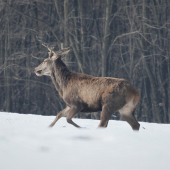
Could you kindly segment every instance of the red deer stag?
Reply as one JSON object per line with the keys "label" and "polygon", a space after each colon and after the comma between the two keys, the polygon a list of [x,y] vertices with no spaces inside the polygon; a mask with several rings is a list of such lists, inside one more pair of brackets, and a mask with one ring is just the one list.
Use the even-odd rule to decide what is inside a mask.
{"label": "red deer stag", "polygon": [[101,111],[101,118],[100,123],[97,127],[107,127],[109,119],[114,112],[119,111],[120,115],[130,124],[133,130],[139,130],[140,125],[137,121],[134,115],[135,109],[140,98],[140,94],[127,80],[123,79],[107,77],[96,77],[89,75],[74,72],[69,70],[66,66],[61,59],[63,55],[65,55],[70,51],[68,47],[57,52],[47,47],[50,52],[49,57],[42,62],[39,66],[35,68],[35,72],[37,76],[45,75],[50,76],[54,84],[56,89],[65,102],[67,106],[66,108],[58,113],[55,119],[50,125],[51,128],[61,117],[67,116],[67,122],[77,127],[81,127],[72,121],[72,118],[79,112],[92,112]]}

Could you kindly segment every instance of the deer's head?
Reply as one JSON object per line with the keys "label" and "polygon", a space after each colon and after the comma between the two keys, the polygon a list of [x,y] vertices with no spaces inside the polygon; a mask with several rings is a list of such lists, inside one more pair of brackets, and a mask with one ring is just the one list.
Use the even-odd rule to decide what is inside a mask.
{"label": "deer's head", "polygon": [[51,49],[47,47],[50,52],[49,53],[49,57],[44,60],[39,66],[35,68],[35,71],[34,71],[37,76],[44,76],[42,75],[50,76],[52,71],[52,66],[55,60],[62,57],[63,56],[69,53],[70,49],[69,51],[69,48],[65,48],[60,50],[56,52],[53,51],[54,48],[51,48]]}

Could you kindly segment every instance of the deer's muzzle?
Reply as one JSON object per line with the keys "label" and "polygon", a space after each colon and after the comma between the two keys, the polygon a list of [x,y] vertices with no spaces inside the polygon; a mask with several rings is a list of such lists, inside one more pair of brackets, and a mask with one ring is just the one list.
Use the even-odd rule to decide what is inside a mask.
{"label": "deer's muzzle", "polygon": [[37,76],[41,76],[42,70],[36,70],[34,71]]}

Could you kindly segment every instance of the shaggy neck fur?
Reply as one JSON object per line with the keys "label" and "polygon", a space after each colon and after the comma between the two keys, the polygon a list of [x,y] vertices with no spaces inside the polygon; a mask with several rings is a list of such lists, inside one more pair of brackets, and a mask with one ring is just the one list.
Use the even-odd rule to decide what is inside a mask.
{"label": "shaggy neck fur", "polygon": [[67,87],[68,82],[70,79],[69,77],[71,76],[71,72],[68,69],[66,65],[62,62],[61,58],[58,58],[53,64],[52,70],[51,77],[56,89],[59,93],[62,98],[63,94],[63,88]]}

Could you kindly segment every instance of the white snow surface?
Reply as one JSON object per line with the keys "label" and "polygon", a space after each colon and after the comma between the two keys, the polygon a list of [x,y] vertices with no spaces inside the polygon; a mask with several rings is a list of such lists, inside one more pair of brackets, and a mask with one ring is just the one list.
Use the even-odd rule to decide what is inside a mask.
{"label": "white snow surface", "polygon": [[162,170],[165,169],[170,170],[170,124],[160,124],[140,122],[141,127],[139,132],[134,132],[128,124],[127,122],[110,120],[107,128],[97,129],[100,120],[78,119],[72,119],[79,125],[87,128],[78,129],[67,123],[65,118],[61,118],[52,129],[47,126],[54,120],[55,116],[46,116],[0,112],[0,169],[41,169],[72,170],[70,169],[79,170],[86,170],[127,169],[134,170],[143,169],[158,169]]}

